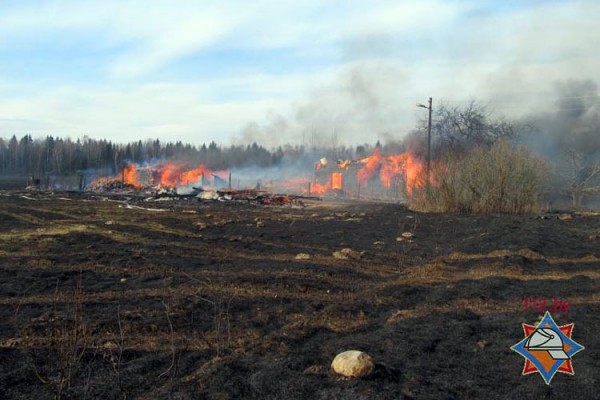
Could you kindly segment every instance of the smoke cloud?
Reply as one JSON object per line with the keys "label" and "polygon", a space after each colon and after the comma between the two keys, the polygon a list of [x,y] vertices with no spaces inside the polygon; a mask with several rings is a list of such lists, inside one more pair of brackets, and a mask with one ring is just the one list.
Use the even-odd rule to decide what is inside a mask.
{"label": "smoke cloud", "polygon": [[559,81],[554,84],[554,95],[553,106],[547,111],[542,111],[525,117],[524,121],[534,128],[532,134],[524,138],[531,147],[551,159],[558,159],[567,151],[574,151],[582,155],[590,162],[600,160],[600,97],[598,91],[598,86],[593,80],[571,80]]}
{"label": "smoke cloud", "polygon": [[407,99],[401,98],[401,87],[406,78],[402,68],[387,62],[370,62],[366,63],[354,63],[338,70],[330,83],[311,90],[304,100],[299,101],[289,106],[290,111],[286,113],[277,113],[273,112],[266,116],[264,123],[250,122],[231,141],[237,144],[248,144],[255,142],[271,147],[287,144],[300,144],[311,147],[335,147],[341,145],[353,145],[365,143],[372,143],[381,138],[392,136],[401,137],[409,128],[413,115],[408,118],[400,112],[401,107],[407,103]]}

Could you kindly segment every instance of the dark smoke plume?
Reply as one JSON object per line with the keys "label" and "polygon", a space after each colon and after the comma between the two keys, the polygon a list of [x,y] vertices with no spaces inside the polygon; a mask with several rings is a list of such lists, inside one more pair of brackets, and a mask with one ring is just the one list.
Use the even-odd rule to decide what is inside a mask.
{"label": "dark smoke plume", "polygon": [[554,109],[543,111],[538,114],[526,117],[525,121],[534,127],[534,133],[524,138],[526,142],[534,149],[551,159],[557,160],[567,151],[574,151],[582,155],[591,162],[600,160],[600,97],[598,93],[598,86],[593,80],[569,80],[555,83],[556,100]]}

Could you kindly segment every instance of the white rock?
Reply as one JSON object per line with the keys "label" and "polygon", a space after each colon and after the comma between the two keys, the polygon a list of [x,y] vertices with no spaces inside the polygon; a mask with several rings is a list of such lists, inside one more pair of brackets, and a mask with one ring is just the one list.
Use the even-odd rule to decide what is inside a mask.
{"label": "white rock", "polygon": [[331,367],[334,372],[346,377],[359,378],[368,376],[374,371],[374,364],[371,357],[366,353],[356,350],[351,350],[338,354],[333,361]]}

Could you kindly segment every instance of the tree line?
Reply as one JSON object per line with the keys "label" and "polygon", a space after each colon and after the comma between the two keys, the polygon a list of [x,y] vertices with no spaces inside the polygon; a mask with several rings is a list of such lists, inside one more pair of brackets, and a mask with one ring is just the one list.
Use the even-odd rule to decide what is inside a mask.
{"label": "tree line", "polygon": [[[187,163],[191,166],[202,164],[213,170],[258,167],[262,168],[294,165],[310,168],[316,160],[325,157],[331,160],[361,159],[371,154],[375,147],[381,147],[383,154],[396,154],[407,150],[423,160],[427,159],[427,122],[422,120],[414,131],[397,140],[388,139],[386,143],[373,145],[365,144],[354,147],[334,146],[327,148],[308,147],[303,145],[289,145],[268,149],[258,144],[221,146],[213,141],[208,144],[196,145],[156,140],[137,141],[124,144],[84,137],[76,140],[50,136],[35,139],[30,135],[0,139],[0,176],[17,175],[43,179],[50,177],[89,174],[107,175],[114,174],[130,162],[141,164],[158,162],[167,160]],[[573,198],[573,206],[580,207],[584,197],[594,196],[600,193],[600,147],[598,140],[599,114],[566,115],[559,114],[513,121],[494,114],[476,101],[459,106],[438,105],[434,110],[432,129],[432,160],[448,165],[461,162],[476,150],[487,151],[500,141],[525,144],[550,160],[554,170],[551,186],[563,188],[562,192]],[[503,147],[497,147],[498,154],[508,155]],[[484,158],[472,162],[479,169]],[[463,164],[458,169],[466,170]],[[495,154],[489,154],[488,161]],[[526,156],[518,160],[527,160]]]}
{"label": "tree line", "polygon": [[[105,140],[99,140],[86,137],[76,140],[50,136],[35,139],[30,135],[24,135],[19,139],[14,135],[9,139],[0,139],[0,175],[20,174],[35,177],[42,177],[50,175],[69,175],[92,169],[117,172],[127,163],[133,162],[141,164],[167,160],[172,160],[195,165],[202,163],[212,169],[241,168],[250,166],[265,167],[277,166],[286,161],[294,161],[313,153],[318,153],[317,149],[310,150],[301,145],[280,147],[270,150],[255,143],[248,145],[232,145],[228,147],[219,146],[214,141],[198,146],[180,142],[162,142],[158,139],[120,144]],[[345,155],[352,153],[342,148],[336,151]],[[366,149],[361,145],[360,151],[366,154]]]}

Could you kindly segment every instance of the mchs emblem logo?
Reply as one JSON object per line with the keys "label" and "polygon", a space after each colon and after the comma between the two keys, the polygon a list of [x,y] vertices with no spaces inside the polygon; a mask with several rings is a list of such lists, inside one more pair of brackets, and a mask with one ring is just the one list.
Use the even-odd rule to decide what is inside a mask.
{"label": "mchs emblem logo", "polygon": [[562,326],[558,326],[552,318],[549,312],[546,313],[540,324],[534,325],[523,324],[524,338],[510,348],[525,358],[525,363],[522,374],[526,375],[538,372],[544,380],[546,384],[549,384],[557,372],[573,375],[575,374],[572,363],[572,357],[585,348],[573,340],[572,335],[574,327],[574,323]]}

